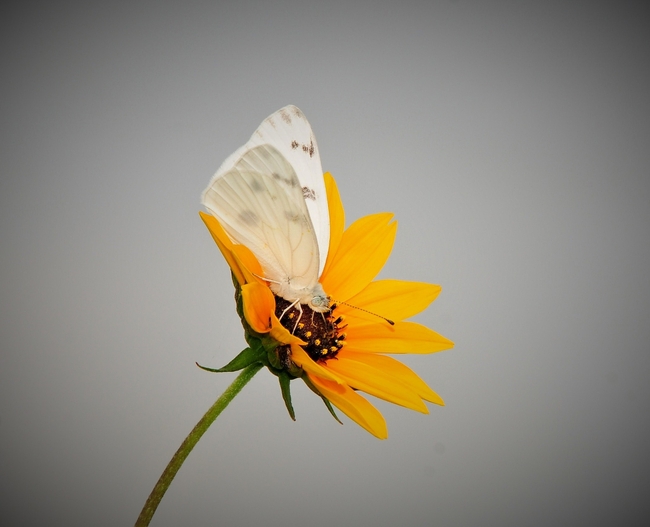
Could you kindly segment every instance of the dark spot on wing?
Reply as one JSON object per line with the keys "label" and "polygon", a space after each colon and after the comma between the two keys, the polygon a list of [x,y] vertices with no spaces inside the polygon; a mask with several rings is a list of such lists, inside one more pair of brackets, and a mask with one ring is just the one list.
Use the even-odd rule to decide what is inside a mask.
{"label": "dark spot on wing", "polygon": [[255,192],[262,192],[266,189],[265,188],[257,179],[253,179],[250,183],[251,189]]}
{"label": "dark spot on wing", "polygon": [[312,139],[310,139],[310,141],[309,145],[305,144],[302,145],[302,148],[303,152],[308,153],[311,159],[315,152],[315,147]]}
{"label": "dark spot on wing", "polygon": [[314,201],[316,200],[316,194],[314,190],[310,188],[306,187],[302,187],[302,190],[304,199],[310,199]]}
{"label": "dark spot on wing", "polygon": [[291,117],[287,111],[285,110],[283,110],[279,112],[281,117],[287,124],[291,124]]}
{"label": "dark spot on wing", "polygon": [[259,219],[253,211],[247,210],[242,212],[239,215],[240,220],[245,223],[249,225],[254,225],[258,223]]}
{"label": "dark spot on wing", "polygon": [[285,211],[284,213],[287,220],[291,222],[299,222],[301,218],[299,214],[296,214],[289,211]]}
{"label": "dark spot on wing", "polygon": [[291,144],[292,149],[294,149],[298,148],[299,144],[296,140],[293,140]]}
{"label": "dark spot on wing", "polygon": [[290,187],[295,187],[299,185],[299,183],[296,177],[284,177],[280,174],[279,174],[275,172],[273,174],[272,172],[272,177],[277,181],[285,184],[286,185]]}

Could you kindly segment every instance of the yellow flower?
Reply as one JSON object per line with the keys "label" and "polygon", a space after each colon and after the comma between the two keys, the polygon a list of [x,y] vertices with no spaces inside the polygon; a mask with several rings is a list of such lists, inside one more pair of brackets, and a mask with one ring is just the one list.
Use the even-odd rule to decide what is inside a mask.
{"label": "yellow flower", "polygon": [[424,310],[440,294],[440,285],[393,280],[374,280],[390,255],[396,232],[396,224],[389,213],[373,214],[360,219],[344,230],[344,211],[335,181],[328,172],[325,177],[331,229],[328,256],[320,281],[333,303],[330,313],[314,313],[305,305],[289,308],[290,302],[274,295],[263,278],[265,272],[249,248],[232,242],[214,216],[201,213],[202,218],[227,261],[241,290],[241,308],[246,322],[255,334],[270,337],[274,343],[275,364],[290,371],[293,376],[300,376],[312,389],[373,435],[381,439],[387,438],[387,428],[383,415],[367,400],[358,394],[357,390],[422,413],[429,413],[423,400],[444,406],[443,400],[412,370],[385,353],[432,353],[453,347],[453,342],[422,325],[404,320]]}

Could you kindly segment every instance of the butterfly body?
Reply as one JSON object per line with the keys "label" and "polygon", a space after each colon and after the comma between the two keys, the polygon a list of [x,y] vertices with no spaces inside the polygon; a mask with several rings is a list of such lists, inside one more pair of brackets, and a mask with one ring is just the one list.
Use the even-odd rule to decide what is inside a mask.
{"label": "butterfly body", "polygon": [[296,305],[305,304],[318,313],[328,311],[329,298],[318,281],[325,263],[329,244],[329,215],[323,175],[317,145],[309,124],[300,110],[294,106],[287,106],[268,117],[254,133],[250,140],[225,160],[202,195],[202,202],[211,214],[217,218],[233,242],[247,246],[258,259],[264,271],[264,277],[273,293]]}
{"label": "butterfly body", "polygon": [[291,302],[296,303],[305,304],[309,306],[312,311],[317,312],[324,312],[329,310],[329,297],[324,291],[320,283],[312,287],[306,287],[298,289],[291,284],[290,279],[283,283],[275,283],[271,282],[270,289],[277,295]]}

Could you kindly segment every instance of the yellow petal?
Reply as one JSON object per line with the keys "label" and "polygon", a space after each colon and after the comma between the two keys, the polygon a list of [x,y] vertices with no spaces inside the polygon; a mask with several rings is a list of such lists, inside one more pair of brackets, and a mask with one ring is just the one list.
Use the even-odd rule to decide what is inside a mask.
{"label": "yellow petal", "polygon": [[236,278],[241,285],[259,280],[254,275],[263,276],[264,273],[261,266],[256,258],[248,248],[242,245],[234,244],[223,229],[217,219],[211,215],[199,212],[200,216],[208,229],[223,255]]}
{"label": "yellow petal", "polygon": [[333,259],[333,255],[337,252],[344,231],[345,223],[345,217],[344,210],[336,183],[334,179],[329,172],[325,172],[324,178],[327,195],[330,223],[330,239],[328,253],[328,257],[322,274],[325,275],[331,265]]}
{"label": "yellow petal", "polygon": [[214,240],[239,283],[242,284],[246,283],[243,273],[239,266],[239,264],[232,253],[232,243],[229,239],[217,220],[212,216],[199,211],[199,213],[201,218],[204,222]]}
{"label": "yellow petal", "polygon": [[394,378],[400,381],[407,386],[423,399],[439,405],[444,406],[444,402],[440,396],[435,392],[414,372],[409,367],[389,356],[372,353],[366,353],[354,352],[344,347],[337,356],[341,361],[349,359],[364,363],[375,368],[388,372]]}
{"label": "yellow petal", "polygon": [[309,378],[322,395],[346,415],[369,432],[380,439],[386,439],[388,435],[386,423],[380,412],[364,398],[358,394],[346,385],[340,385],[335,383],[310,374]]}
{"label": "yellow petal", "polygon": [[246,246],[234,243],[232,251],[234,255],[238,260],[243,271],[243,273],[247,282],[262,281],[260,277],[264,277],[264,272],[259,262],[251,250]]}
{"label": "yellow petal", "polygon": [[377,322],[377,317],[363,311],[349,306],[356,307],[395,321],[406,319],[426,309],[433,300],[437,297],[441,290],[441,286],[420,282],[393,280],[379,280],[372,282],[359,293],[347,300],[350,306],[340,305],[337,309],[337,314]]}
{"label": "yellow petal", "polygon": [[270,332],[270,336],[278,342],[285,344],[289,344],[306,345],[306,343],[297,337],[293,335],[282,325],[277,317],[273,314],[271,318],[272,327]]}
{"label": "yellow petal", "polygon": [[424,413],[428,413],[428,409],[419,396],[409,386],[392,376],[390,371],[372,366],[366,362],[358,361],[339,355],[336,360],[328,361],[327,368],[333,371],[343,379],[349,386],[390,402]]}
{"label": "yellow petal", "polygon": [[248,323],[255,332],[260,333],[269,333],[274,340],[283,344],[292,344],[305,345],[306,343],[293,335],[281,324],[275,314],[275,298],[273,294],[265,284],[258,282],[249,283],[241,286],[244,315]]}
{"label": "yellow petal", "polygon": [[386,323],[367,323],[350,325],[344,330],[347,335],[346,348],[353,351],[389,353],[430,353],[452,348],[454,343],[448,339],[424,326],[413,322],[396,322],[393,326]]}
{"label": "yellow petal", "polygon": [[314,375],[333,382],[337,384],[344,384],[343,380],[333,372],[314,361],[313,361],[300,345],[291,345],[291,360],[310,375],[310,379]]}
{"label": "yellow petal", "polygon": [[397,222],[388,223],[394,215],[389,213],[382,213],[366,216],[356,221],[345,231],[336,252],[332,257],[327,273],[323,273],[321,280],[324,290],[336,301],[346,301],[366,287],[379,272],[385,263],[392,249],[397,227]]}
{"label": "yellow petal", "polygon": [[272,328],[271,318],[275,308],[275,302],[273,294],[267,286],[256,282],[255,283],[245,284],[241,286],[241,291],[243,303],[243,309],[245,318],[253,330],[258,333],[264,333],[269,332]]}

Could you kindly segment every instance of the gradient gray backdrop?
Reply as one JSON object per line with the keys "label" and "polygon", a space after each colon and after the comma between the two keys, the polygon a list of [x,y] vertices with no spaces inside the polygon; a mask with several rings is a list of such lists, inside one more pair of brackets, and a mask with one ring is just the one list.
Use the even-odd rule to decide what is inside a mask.
{"label": "gradient gray backdrop", "polygon": [[444,291],[430,310],[415,318],[456,341],[455,349],[435,355],[404,358],[448,403],[427,416],[377,401],[389,424],[390,439],[380,442],[348,420],[340,427],[304,385],[293,383],[297,423],[288,418],[275,377],[261,371],[198,445],[164,499],[152,526],[518,526],[633,525],[648,520],[650,360],[649,18],[638,2],[365,2],[240,2],[43,2],[3,8],[1,37],[0,266],[0,522],[5,526],[130,526],[165,464],[196,421],[235,376],[201,372],[193,362],[221,366],[244,346],[227,267],[198,216],[200,194],[223,159],[244,142],[265,117],[285,104],[296,104],[306,113],[318,137],[324,167],[337,177],[349,221],[371,212],[394,211],[400,224],[396,246],[382,276],[441,283]]}

